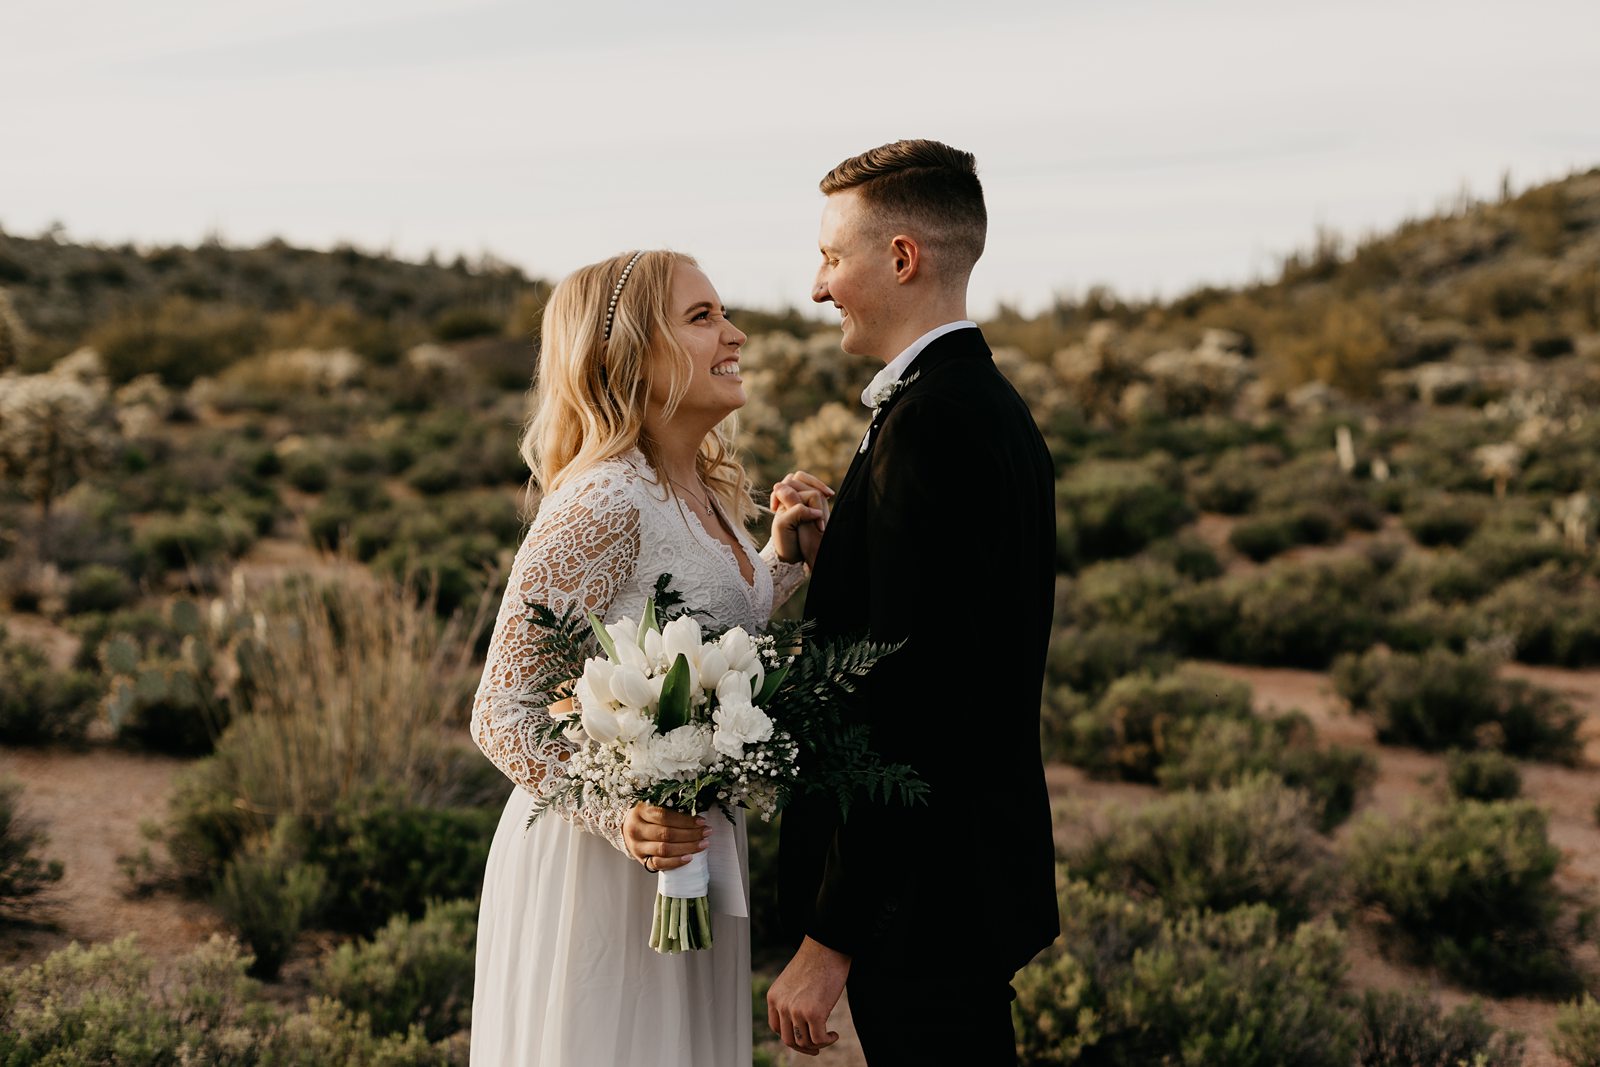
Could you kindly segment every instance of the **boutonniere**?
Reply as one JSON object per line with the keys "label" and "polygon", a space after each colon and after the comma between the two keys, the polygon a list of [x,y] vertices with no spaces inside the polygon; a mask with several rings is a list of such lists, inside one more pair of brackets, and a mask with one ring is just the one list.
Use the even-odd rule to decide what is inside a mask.
{"label": "boutonniere", "polygon": [[920,375],[920,369],[904,378],[885,383],[870,393],[869,398],[873,404],[868,431],[865,435],[858,451],[863,454],[868,448],[872,430],[884,406],[902,390],[914,382]]}

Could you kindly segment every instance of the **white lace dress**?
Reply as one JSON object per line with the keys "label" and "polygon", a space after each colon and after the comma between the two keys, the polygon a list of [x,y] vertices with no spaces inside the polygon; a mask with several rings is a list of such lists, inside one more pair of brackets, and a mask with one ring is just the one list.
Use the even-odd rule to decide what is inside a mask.
{"label": "white lace dress", "polygon": [[[480,909],[470,1058],[475,1067],[749,1067],[752,1026],[748,920],[714,914],[714,947],[665,957],[647,946],[657,879],[622,851],[622,810],[574,817],[551,812],[525,830],[528,814],[546,776],[566,755],[562,743],[540,744],[531,731],[548,716],[530,689],[538,664],[524,602],[545,603],[559,612],[576,602],[609,622],[639,616],[659,574],[671,573],[674,587],[707,625],[765,626],[777,595],[780,603],[799,584],[804,568],[778,563],[770,551],[759,554],[743,529],[732,523],[754,570],[754,583],[746,582],[731,548],[708,533],[690,510],[665,494],[643,455],[635,451],[582,472],[546,498],[515,559],[473,707],[472,728],[478,746],[517,785],[505,807],[488,857]],[[714,832],[734,832],[749,893],[743,818],[734,829],[722,823]]]}

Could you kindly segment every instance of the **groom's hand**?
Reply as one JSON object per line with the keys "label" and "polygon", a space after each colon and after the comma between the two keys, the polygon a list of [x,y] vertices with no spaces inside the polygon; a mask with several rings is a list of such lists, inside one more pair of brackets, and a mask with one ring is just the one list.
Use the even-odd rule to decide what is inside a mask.
{"label": "groom's hand", "polygon": [[807,937],[791,961],[769,989],[767,999],[769,1025],[788,1047],[807,1055],[817,1056],[821,1049],[838,1041],[838,1033],[827,1029],[828,1018],[843,992],[852,958]]}

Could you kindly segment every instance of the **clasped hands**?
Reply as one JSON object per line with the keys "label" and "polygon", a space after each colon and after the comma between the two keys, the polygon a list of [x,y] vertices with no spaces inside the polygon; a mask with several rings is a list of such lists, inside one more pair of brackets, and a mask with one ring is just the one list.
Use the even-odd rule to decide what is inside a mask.
{"label": "clasped hands", "polygon": [[828,500],[834,496],[834,490],[821,480],[805,471],[797,471],[788,475],[772,488],[769,505],[774,514],[772,536],[780,560],[786,563],[804,563],[812,567],[829,515]]}

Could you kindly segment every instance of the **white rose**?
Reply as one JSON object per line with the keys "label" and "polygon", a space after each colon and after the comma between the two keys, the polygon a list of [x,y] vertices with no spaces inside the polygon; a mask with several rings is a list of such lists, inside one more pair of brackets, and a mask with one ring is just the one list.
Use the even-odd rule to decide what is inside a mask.
{"label": "white rose", "polygon": [[745,745],[770,740],[773,730],[773,722],[762,709],[746,704],[726,704],[713,715],[716,726],[713,742],[717,750],[730,758],[736,759],[742,756]]}

